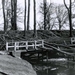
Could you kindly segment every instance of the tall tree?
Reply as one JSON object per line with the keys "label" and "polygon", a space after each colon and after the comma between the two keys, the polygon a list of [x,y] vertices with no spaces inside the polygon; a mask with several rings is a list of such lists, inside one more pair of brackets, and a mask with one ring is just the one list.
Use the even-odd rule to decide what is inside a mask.
{"label": "tall tree", "polygon": [[11,15],[10,11],[11,12],[10,8],[11,10],[10,5],[10,1],[9,0],[5,0],[5,10],[6,16],[5,14],[6,18],[6,25],[8,30],[10,23],[10,15],[11,17],[10,13]]}
{"label": "tall tree", "polygon": [[11,22],[12,28],[10,29],[15,30],[17,30],[16,17],[17,4],[17,0],[11,0],[11,11],[12,9],[11,13],[12,17],[11,18]]}
{"label": "tall tree", "polygon": [[46,0],[43,0],[44,6],[44,30],[46,30]]}
{"label": "tall tree", "polygon": [[25,6],[24,17],[24,37],[26,34],[26,0],[25,1]]}
{"label": "tall tree", "polygon": [[37,37],[36,25],[36,2],[37,1],[33,0],[34,2],[34,37]]}
{"label": "tall tree", "polygon": [[72,19],[71,18],[72,14],[71,7],[72,9],[71,4],[72,6],[71,0],[68,1],[70,1],[69,8],[65,2],[65,0],[64,0],[64,4],[68,12],[69,19],[69,23],[70,33],[70,37],[72,37],[72,28],[73,30],[72,23]]}
{"label": "tall tree", "polygon": [[[38,27],[45,30],[49,30],[53,28],[54,26],[54,21],[55,23],[54,18],[52,15],[55,13],[55,5],[52,3],[48,4],[50,3],[46,3],[46,10],[45,8],[46,13],[44,15],[44,3],[41,3],[40,7],[40,11],[41,19],[38,24],[40,26]],[[45,27],[45,25],[46,25],[46,26]]]}
{"label": "tall tree", "polygon": [[54,22],[55,22],[53,17],[52,16],[54,13],[54,9],[55,11],[54,6],[56,6],[52,3],[48,4],[47,2],[46,7],[46,28],[47,30],[51,30],[53,28],[54,24]]}
{"label": "tall tree", "polygon": [[17,0],[14,0],[14,26],[15,28],[13,29],[17,30]]}
{"label": "tall tree", "polygon": [[27,22],[27,30],[29,30],[29,26],[30,16],[30,0],[28,0],[28,11]]}
{"label": "tall tree", "polygon": [[67,12],[64,7],[65,6],[60,5],[58,6],[56,6],[56,12],[55,10],[56,14],[56,18],[58,21],[59,26],[59,30],[61,30],[63,26],[66,22],[68,17]]}
{"label": "tall tree", "polygon": [[7,28],[6,23],[5,11],[5,0],[2,0],[2,5],[3,11],[4,23],[4,30],[6,33]]}

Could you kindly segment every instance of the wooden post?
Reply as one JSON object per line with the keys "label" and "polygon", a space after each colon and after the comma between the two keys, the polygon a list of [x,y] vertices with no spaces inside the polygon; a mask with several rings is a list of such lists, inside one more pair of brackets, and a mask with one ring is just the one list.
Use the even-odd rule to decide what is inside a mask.
{"label": "wooden post", "polygon": [[44,47],[44,40],[42,40],[42,47]]}
{"label": "wooden post", "polygon": [[47,66],[48,64],[48,50],[46,53],[47,59],[46,57],[47,61]]}
{"label": "wooden post", "polygon": [[26,49],[28,49],[28,41],[26,41]]}
{"label": "wooden post", "polygon": [[19,49],[19,42],[16,42],[16,49],[20,50]]}
{"label": "wooden post", "polygon": [[[69,69],[70,67],[69,62],[67,63],[68,67]],[[68,57],[68,62],[70,59],[68,55]]]}
{"label": "wooden post", "polygon": [[14,47],[15,53],[16,51],[16,41]]}
{"label": "wooden post", "polygon": [[73,61],[75,61],[75,56],[73,56]]}
{"label": "wooden post", "polygon": [[[46,57],[47,61],[47,68],[48,66],[48,51],[46,51],[46,53],[47,59]],[[48,75],[48,67],[47,69],[47,75]]]}
{"label": "wooden post", "polygon": [[6,42],[6,49],[8,52],[8,42]]}
{"label": "wooden post", "polygon": [[42,71],[43,69],[43,49],[42,51]]}
{"label": "wooden post", "polygon": [[36,50],[36,45],[37,41],[35,39],[34,43],[35,41],[34,47]]}
{"label": "wooden post", "polygon": [[39,62],[39,51],[38,53],[38,64]]}

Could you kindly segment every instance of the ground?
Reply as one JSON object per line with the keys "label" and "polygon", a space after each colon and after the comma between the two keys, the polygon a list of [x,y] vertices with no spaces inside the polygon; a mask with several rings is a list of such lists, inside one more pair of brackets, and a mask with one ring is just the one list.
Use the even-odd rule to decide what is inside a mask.
{"label": "ground", "polygon": [[36,75],[36,73],[32,67],[32,65],[28,62],[24,60],[10,56],[5,54],[6,55],[0,55],[0,74],[2,73],[6,73],[1,75],[4,75]]}

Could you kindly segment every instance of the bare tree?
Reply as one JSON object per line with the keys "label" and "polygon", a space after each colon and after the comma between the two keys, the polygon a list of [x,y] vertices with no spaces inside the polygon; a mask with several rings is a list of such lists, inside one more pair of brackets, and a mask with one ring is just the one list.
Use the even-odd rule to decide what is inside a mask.
{"label": "bare tree", "polygon": [[[9,0],[2,0],[2,8],[5,8],[3,9],[3,13],[4,25],[4,30],[6,31],[12,29],[13,30],[17,30],[19,27],[17,25],[18,22],[23,23],[23,15],[22,17],[23,12],[24,12],[22,8],[18,5],[18,8],[17,5],[17,0],[11,0],[13,1]],[[14,1],[15,1],[15,2],[14,3]],[[3,5],[4,3],[4,6]]]}
{"label": "bare tree", "polygon": [[5,10],[6,12],[5,11],[6,15],[5,14],[6,17],[6,21],[7,31],[10,27],[11,22],[10,24],[11,11],[10,8],[11,10],[10,5],[11,7],[9,0],[6,0]]}
{"label": "bare tree", "polygon": [[[46,30],[49,30],[53,28],[54,26],[54,21],[55,23],[54,19],[55,21],[54,17],[51,16],[56,12],[54,12],[55,8],[54,10],[55,6],[54,8],[55,5],[52,3],[48,4],[47,2],[46,5],[46,9],[45,10],[46,12],[44,16],[44,4],[41,4],[40,7],[41,20],[38,24],[40,26],[38,27],[45,30],[45,22],[46,24]],[[55,18],[56,18],[56,17],[55,16]]]}
{"label": "bare tree", "polygon": [[11,22],[12,28],[10,29],[15,30],[17,30],[16,17],[17,4],[17,0],[11,0],[11,11],[12,9],[11,13],[12,17],[11,18]]}
{"label": "bare tree", "polygon": [[53,3],[48,4],[47,2],[46,11],[46,29],[48,30],[52,30],[52,29],[54,26],[55,21],[56,17],[55,18],[51,16],[55,13],[54,11],[55,9],[53,8],[55,8]]}
{"label": "bare tree", "polygon": [[26,34],[26,0],[25,1],[25,6],[24,17],[24,37]]}
{"label": "bare tree", "polygon": [[43,0],[44,6],[44,30],[46,30],[46,11],[47,13],[46,8],[46,2],[47,4],[46,0]]}
{"label": "bare tree", "polygon": [[59,5],[56,7],[56,19],[58,20],[59,26],[59,30],[61,30],[61,29],[66,22],[68,17],[67,12],[64,7],[65,6]]}
{"label": "bare tree", "polygon": [[2,0],[2,5],[3,11],[4,23],[4,30],[6,33],[7,28],[6,23],[5,11],[5,0]]}
{"label": "bare tree", "polygon": [[73,30],[72,23],[72,19],[71,18],[72,14],[71,7],[72,5],[71,0],[69,0],[70,2],[69,7],[66,5],[65,0],[64,0],[64,4],[68,12],[69,19],[69,23],[70,33],[70,37],[72,37],[72,28]]}
{"label": "bare tree", "polygon": [[15,28],[13,29],[17,30],[17,0],[14,0],[14,26]]}
{"label": "bare tree", "polygon": [[27,30],[29,30],[29,26],[30,16],[30,0],[28,0],[28,11],[27,22]]}
{"label": "bare tree", "polygon": [[33,0],[34,4],[34,36],[36,39],[37,35],[36,26],[36,0]]}

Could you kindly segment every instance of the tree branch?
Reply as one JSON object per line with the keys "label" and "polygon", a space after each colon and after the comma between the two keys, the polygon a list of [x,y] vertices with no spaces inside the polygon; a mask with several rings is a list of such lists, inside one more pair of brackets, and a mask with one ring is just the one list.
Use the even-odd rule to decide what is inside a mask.
{"label": "tree branch", "polygon": [[66,0],[62,0],[64,1],[64,4],[68,11],[69,11],[69,9],[66,4],[65,1]]}

